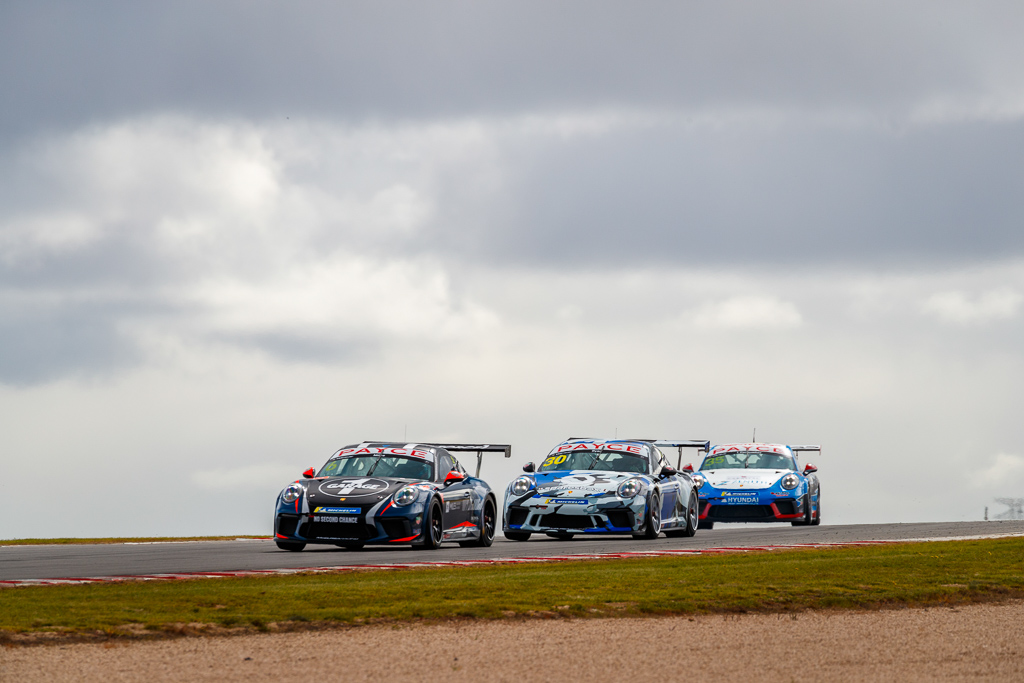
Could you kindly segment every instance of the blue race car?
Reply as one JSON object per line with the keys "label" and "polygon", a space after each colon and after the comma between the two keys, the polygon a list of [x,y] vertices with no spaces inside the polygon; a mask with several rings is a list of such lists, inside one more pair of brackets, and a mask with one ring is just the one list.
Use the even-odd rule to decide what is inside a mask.
{"label": "blue race car", "polygon": [[506,490],[502,531],[509,540],[526,541],[536,531],[565,541],[577,534],[631,534],[636,538],[655,539],[663,530],[667,536],[693,536],[698,525],[698,493],[690,475],[671,466],[659,447],[695,447],[707,450],[708,441],[677,441],[569,439],[553,449],[536,470],[533,463],[527,463],[523,469],[527,474],[514,480]]}
{"label": "blue race car", "polygon": [[[715,522],[789,522],[793,525],[819,525],[821,520],[820,484],[816,475],[817,468],[808,462],[800,471],[796,453],[804,451],[821,452],[821,446],[751,443],[716,445],[705,457],[698,471],[692,475],[699,492],[700,503],[699,528],[712,529]],[[693,472],[692,466],[688,465],[683,470]]]}
{"label": "blue race car", "polygon": [[[484,452],[500,452],[510,457],[511,447],[506,445],[436,444],[377,442],[364,442],[339,449],[317,473],[311,468],[303,473],[304,480],[295,481],[280,492],[277,499],[274,530],[277,546],[283,550],[300,551],[309,543],[328,544],[356,550],[367,544],[407,544],[418,549],[436,549],[443,541],[457,541],[463,546],[491,546],[497,521],[495,498],[488,484],[479,478],[481,458]],[[477,477],[470,476],[452,455],[452,451],[477,452]]]}

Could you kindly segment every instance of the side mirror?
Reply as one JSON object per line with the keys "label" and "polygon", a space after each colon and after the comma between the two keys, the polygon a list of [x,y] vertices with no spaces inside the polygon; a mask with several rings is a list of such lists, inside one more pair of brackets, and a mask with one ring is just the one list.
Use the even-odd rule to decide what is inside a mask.
{"label": "side mirror", "polygon": [[315,477],[315,469],[311,467],[303,472],[302,475],[305,478],[311,478]]}
{"label": "side mirror", "polygon": [[463,473],[453,469],[446,475],[444,483],[446,486],[455,483],[462,482],[467,476]]}
{"label": "side mirror", "polygon": [[532,473],[535,471],[535,467],[533,462],[527,462],[523,467],[523,471],[528,473]]}
{"label": "side mirror", "polygon": [[810,463],[806,463],[803,473],[805,475],[819,471],[817,467]]}
{"label": "side mirror", "polygon": [[670,465],[662,466],[661,476],[665,477],[669,477],[673,476],[677,474],[677,470]]}
{"label": "side mirror", "polygon": [[689,473],[693,473],[694,471],[692,463],[688,463],[687,465],[683,467],[683,471]]}

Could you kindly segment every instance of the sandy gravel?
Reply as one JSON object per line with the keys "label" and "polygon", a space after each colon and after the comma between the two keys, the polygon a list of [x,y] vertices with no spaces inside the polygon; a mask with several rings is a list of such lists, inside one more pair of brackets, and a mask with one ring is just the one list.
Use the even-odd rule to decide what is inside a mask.
{"label": "sandy gravel", "polygon": [[0,651],[0,680],[5,681],[390,681],[534,681],[563,680],[597,682],[628,679],[717,681],[740,678],[762,680],[1024,680],[1024,602],[1010,604],[877,612],[848,612],[598,620],[537,619],[399,627],[371,626],[324,632],[182,639],[128,644],[83,644],[35,647],[7,647]]}

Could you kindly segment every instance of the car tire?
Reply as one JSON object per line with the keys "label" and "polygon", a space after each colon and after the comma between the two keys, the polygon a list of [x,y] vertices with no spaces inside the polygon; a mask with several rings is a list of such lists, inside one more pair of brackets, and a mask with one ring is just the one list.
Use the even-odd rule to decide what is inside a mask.
{"label": "car tire", "polygon": [[699,524],[698,514],[699,506],[698,495],[695,489],[692,494],[691,502],[686,511],[684,524],[683,528],[665,530],[665,535],[672,538],[679,537],[690,537],[694,536]]}
{"label": "car tire", "polygon": [[697,491],[692,489],[691,501],[687,510],[685,530],[683,536],[691,537],[695,535],[699,524],[699,500]]}
{"label": "car tire", "polygon": [[821,519],[821,505],[820,486],[818,492],[817,509],[812,521],[811,524],[815,526],[820,525]]}
{"label": "car tire", "polygon": [[803,526],[812,525],[811,499],[809,493],[804,495],[804,518],[799,520],[795,520],[791,522],[792,526]]}
{"label": "car tire", "polygon": [[657,538],[661,532],[661,495],[656,491],[651,494],[645,514],[644,525],[644,531],[638,534],[633,534],[634,538],[639,539],[652,540]]}
{"label": "car tire", "polygon": [[481,533],[477,539],[459,542],[461,547],[488,547],[492,545],[494,537],[496,525],[496,507],[494,499],[488,496],[485,500],[478,528]]}
{"label": "car tire", "polygon": [[699,520],[698,523],[697,528],[703,530],[712,530],[714,527],[714,522],[706,520]]}
{"label": "car tire", "polygon": [[528,541],[531,535],[531,532],[503,531],[503,534],[506,539],[514,541]]}
{"label": "car tire", "polygon": [[294,542],[276,541],[276,544],[279,549],[295,552],[302,551],[305,547],[307,543],[299,542]]}
{"label": "car tire", "polygon": [[443,537],[443,519],[441,507],[435,500],[430,506],[428,513],[424,521],[422,532],[421,534],[423,538],[421,543],[413,546],[414,549],[421,550],[434,550],[440,547]]}

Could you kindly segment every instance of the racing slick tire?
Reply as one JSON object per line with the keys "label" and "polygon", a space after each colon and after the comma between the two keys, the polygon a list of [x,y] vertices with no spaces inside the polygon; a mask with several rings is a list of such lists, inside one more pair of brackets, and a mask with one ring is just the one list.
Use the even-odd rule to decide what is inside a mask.
{"label": "racing slick tire", "polygon": [[817,508],[816,513],[811,524],[815,526],[820,525],[821,519],[821,507],[820,486],[818,490],[818,495]]}
{"label": "racing slick tire", "polygon": [[295,552],[302,551],[305,547],[307,543],[298,542],[294,542],[276,541],[276,544],[279,549]]}
{"label": "racing slick tire", "polygon": [[517,541],[528,541],[531,535],[531,532],[503,531],[505,538],[510,540]]}
{"label": "racing slick tire", "polygon": [[431,502],[428,513],[424,521],[422,534],[423,540],[418,544],[411,546],[415,549],[420,550],[433,550],[439,548],[443,539],[443,520],[441,507],[436,500]]}
{"label": "racing slick tire", "polygon": [[494,499],[490,497],[487,497],[484,504],[478,528],[480,533],[477,539],[459,542],[460,547],[488,547],[492,545],[495,533],[496,507]]}
{"label": "racing slick tire", "polygon": [[691,537],[695,535],[699,524],[698,513],[698,498],[696,490],[693,490],[690,503],[687,509],[685,520],[685,527],[682,529],[673,529],[664,531],[667,537]]}
{"label": "racing slick tire", "polygon": [[712,530],[714,527],[714,522],[706,520],[699,520],[697,527],[698,529],[707,530]]}
{"label": "racing slick tire", "polygon": [[633,534],[634,539],[645,539],[649,540],[657,538],[660,534],[661,530],[661,497],[659,492],[653,492],[647,506],[644,523],[644,529],[642,533]]}
{"label": "racing slick tire", "polygon": [[791,522],[792,526],[804,526],[812,524],[812,515],[810,493],[804,495],[804,518],[799,520],[795,520]]}

